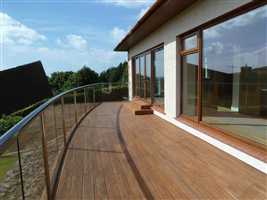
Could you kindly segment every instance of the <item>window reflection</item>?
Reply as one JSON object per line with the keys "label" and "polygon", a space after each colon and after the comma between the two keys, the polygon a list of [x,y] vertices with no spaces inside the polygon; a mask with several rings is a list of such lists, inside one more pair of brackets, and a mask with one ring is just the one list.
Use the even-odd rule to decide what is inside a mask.
{"label": "window reflection", "polygon": [[141,56],[140,59],[140,97],[142,97],[143,99],[144,95],[144,91],[145,75],[145,60],[144,56]]}
{"label": "window reflection", "polygon": [[203,66],[203,121],[213,126],[226,130],[230,132],[257,142],[263,144],[267,145],[267,51],[267,6],[265,6],[208,29],[203,32],[204,51]]}
{"label": "window reflection", "polygon": [[148,100],[149,101],[150,101],[151,95],[151,54],[149,53],[150,54],[146,54],[146,60],[145,58],[146,64],[146,96]]}
{"label": "window reflection", "polygon": [[138,96],[140,95],[140,73],[139,62],[139,58],[138,56],[135,60],[135,95]]}
{"label": "window reflection", "polygon": [[184,50],[188,50],[190,49],[197,48],[197,35],[196,35],[189,37],[184,40]]}
{"label": "window reflection", "polygon": [[194,120],[197,120],[197,113],[196,109],[197,101],[197,90],[198,70],[198,54],[189,54],[191,55],[184,56],[183,59],[183,68],[182,70],[183,74],[182,79],[183,79],[182,83],[183,89],[182,87],[183,94],[182,113],[187,116]]}
{"label": "window reflection", "polygon": [[154,52],[154,74],[155,72],[154,78],[155,76],[154,85],[154,102],[157,104],[163,105],[164,103],[164,57],[163,48],[159,48],[161,49],[156,49]]}

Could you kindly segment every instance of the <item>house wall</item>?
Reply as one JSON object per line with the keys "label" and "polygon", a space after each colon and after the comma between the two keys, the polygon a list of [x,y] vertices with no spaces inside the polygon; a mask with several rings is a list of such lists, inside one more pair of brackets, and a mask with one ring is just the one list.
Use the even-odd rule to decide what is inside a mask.
{"label": "house wall", "polygon": [[250,2],[252,0],[199,0],[191,6],[176,16],[160,27],[155,31],[149,35],[143,40],[131,48],[128,53],[129,79],[129,95],[130,101],[133,97],[132,90],[132,63],[131,58],[136,55],[163,42],[164,44],[164,69],[165,83],[164,87],[165,95],[165,113],[170,117],[177,117],[180,113],[180,96],[181,92],[180,85],[180,72],[181,68],[179,59],[179,56],[176,56],[177,49],[180,48],[176,41],[176,36],[177,36],[191,29],[208,21],[221,15],[245,4]]}

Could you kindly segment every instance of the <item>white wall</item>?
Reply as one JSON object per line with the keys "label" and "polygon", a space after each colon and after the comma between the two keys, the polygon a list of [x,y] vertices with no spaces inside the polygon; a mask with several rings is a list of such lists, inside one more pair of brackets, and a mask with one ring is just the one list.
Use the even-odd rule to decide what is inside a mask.
{"label": "white wall", "polygon": [[180,63],[177,59],[176,54],[176,49],[180,47],[176,43],[176,36],[177,36],[191,29],[208,21],[225,13],[251,1],[252,0],[199,0],[190,7],[175,17],[171,19],[166,23],[159,28],[129,50],[129,94],[130,100],[132,96],[132,91],[131,58],[136,55],[144,51],[161,43],[164,43],[164,68],[165,84],[164,88],[165,92],[165,112],[168,116],[173,117],[177,117],[180,113]]}
{"label": "white wall", "polygon": [[128,63],[128,92],[129,100],[132,100],[133,98],[133,87],[132,72],[132,62],[129,56]]}

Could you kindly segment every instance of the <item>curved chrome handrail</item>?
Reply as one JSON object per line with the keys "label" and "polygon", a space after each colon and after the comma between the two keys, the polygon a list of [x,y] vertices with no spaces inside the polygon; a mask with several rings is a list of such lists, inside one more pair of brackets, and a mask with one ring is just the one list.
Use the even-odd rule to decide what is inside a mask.
{"label": "curved chrome handrail", "polygon": [[[29,196],[29,192],[42,198],[53,199],[55,197],[60,174],[69,143],[76,129],[87,114],[97,107],[103,101],[123,100],[126,94],[124,89],[125,83],[95,83],[74,88],[56,95],[43,103],[36,108],[19,122],[0,137],[0,159],[6,159],[11,155],[17,155],[16,161],[16,165],[9,166],[11,171],[17,170],[19,175],[18,185],[21,185],[21,193],[17,194],[24,199]],[[39,193],[30,189],[23,184],[25,183],[31,184],[31,180],[37,180],[36,177],[42,177],[42,182],[37,182],[43,190]],[[10,189],[13,185],[7,184],[2,194],[9,195],[11,190]],[[13,180],[8,170],[5,175],[4,183]],[[40,116],[39,132],[36,131],[35,122]],[[37,163],[33,162],[22,162],[31,159],[38,160],[43,160],[43,162]],[[23,169],[36,169],[30,171],[33,173],[24,173]],[[68,111],[65,119],[64,106]],[[57,125],[59,120],[61,121],[60,128]],[[56,114],[56,108],[61,111]],[[70,104],[69,97],[73,99]],[[30,182],[26,177],[31,177]],[[26,129],[29,124],[30,130]],[[32,163],[32,165],[28,165],[25,163]],[[34,147],[34,152],[30,149]],[[52,106],[53,110],[48,109]],[[33,146],[30,145],[32,140]],[[60,103],[60,107],[56,106]],[[65,97],[67,101],[64,101]]]}
{"label": "curved chrome handrail", "polygon": [[26,116],[20,121],[10,129],[6,132],[0,137],[0,149],[6,143],[13,137],[17,136],[17,135],[23,128],[46,108],[51,104],[62,97],[63,96],[69,93],[82,89],[89,87],[92,87],[100,85],[108,84],[110,83],[93,83],[95,84],[90,84],[74,88],[67,91],[61,93],[51,98],[44,103],[39,106]]}

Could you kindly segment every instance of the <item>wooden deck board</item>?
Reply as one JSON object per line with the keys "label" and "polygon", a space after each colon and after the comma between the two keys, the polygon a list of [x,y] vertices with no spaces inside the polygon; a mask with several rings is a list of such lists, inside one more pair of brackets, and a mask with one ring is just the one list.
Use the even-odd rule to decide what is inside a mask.
{"label": "wooden deck board", "polygon": [[201,140],[166,122],[153,115],[135,116],[129,108],[129,103],[116,103],[103,103],[85,118],[76,131],[68,149],[60,179],[56,199],[63,199],[153,199],[267,199],[267,176],[253,168]]}

